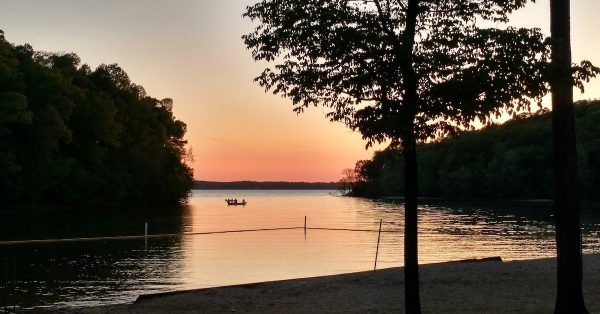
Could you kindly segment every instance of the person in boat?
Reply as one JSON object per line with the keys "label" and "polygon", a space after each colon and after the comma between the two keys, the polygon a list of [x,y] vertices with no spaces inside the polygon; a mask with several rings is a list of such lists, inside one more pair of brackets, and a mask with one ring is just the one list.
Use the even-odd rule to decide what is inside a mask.
{"label": "person in boat", "polygon": [[245,203],[245,199],[242,199],[242,203]]}

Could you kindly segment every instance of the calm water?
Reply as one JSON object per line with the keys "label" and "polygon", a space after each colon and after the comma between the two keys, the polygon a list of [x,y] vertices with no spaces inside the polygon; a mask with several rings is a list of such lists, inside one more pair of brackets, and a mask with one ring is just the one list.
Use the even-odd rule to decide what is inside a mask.
{"label": "calm water", "polygon": [[[395,201],[378,201],[332,196],[333,191],[194,191],[188,206],[183,209],[155,211],[136,209],[122,213],[96,212],[82,214],[40,215],[34,218],[14,216],[4,217],[0,223],[0,240],[13,240],[130,235],[144,234],[144,222],[149,222],[150,234],[172,233],[176,236],[149,239],[146,247],[143,239],[8,245],[0,245],[0,282],[13,277],[12,262],[14,257],[16,285],[15,301],[20,308],[87,306],[111,303],[132,302],[139,294],[361,271],[373,269],[378,232],[315,230],[287,230],[189,235],[190,233],[303,226],[306,215],[308,227],[377,230],[382,218],[383,228],[377,268],[401,266],[403,262],[403,220],[402,203]],[[425,200],[420,207],[420,263],[427,263],[472,258],[499,256],[506,260],[547,257],[555,255],[554,237],[550,202],[484,202],[454,203],[443,201]],[[583,217],[584,253],[600,252],[600,210],[592,206]],[[223,199],[233,197],[249,201],[245,207],[227,206]],[[0,306],[12,302],[12,296],[0,291]]]}

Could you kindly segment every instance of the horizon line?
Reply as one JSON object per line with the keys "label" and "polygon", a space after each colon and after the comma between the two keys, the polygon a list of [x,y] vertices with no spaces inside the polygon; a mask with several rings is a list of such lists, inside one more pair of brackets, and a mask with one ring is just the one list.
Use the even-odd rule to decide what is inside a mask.
{"label": "horizon line", "polygon": [[214,180],[194,179],[194,182],[203,182],[224,183],[234,183],[243,182],[264,183],[338,183],[339,179],[338,181],[297,181],[275,180],[267,180],[263,181],[253,180],[240,180],[222,181]]}

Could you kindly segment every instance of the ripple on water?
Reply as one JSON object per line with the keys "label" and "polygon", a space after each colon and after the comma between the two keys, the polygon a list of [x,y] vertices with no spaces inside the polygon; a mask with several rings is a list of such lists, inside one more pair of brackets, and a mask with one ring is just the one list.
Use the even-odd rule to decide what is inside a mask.
{"label": "ripple on water", "polygon": [[[377,201],[333,196],[327,191],[194,191],[189,204],[183,211],[167,211],[128,216],[106,217],[94,220],[93,225],[68,232],[71,225],[90,223],[86,216],[80,221],[64,218],[70,223],[47,229],[31,228],[31,234],[23,233],[23,238],[56,238],[57,233],[67,237],[124,235],[139,234],[144,222],[149,222],[151,233],[180,233],[180,236],[148,239],[147,247],[144,240],[95,241],[26,245],[0,247],[0,257],[15,255],[18,308],[54,308],[132,302],[140,294],[272,280],[314,276],[372,269],[375,256],[380,218],[383,222],[378,259],[378,268],[403,265],[403,238],[404,220],[402,204],[396,201]],[[523,202],[487,202],[482,205],[435,200],[419,207],[419,254],[421,263],[499,256],[506,260],[525,259],[553,256],[555,251],[552,209],[547,205]],[[583,220],[583,252],[600,252],[600,221]],[[264,228],[303,227],[306,215],[308,227],[373,230],[370,232],[342,231],[304,229],[220,234],[183,235],[189,233]],[[245,207],[228,207],[222,200],[231,197],[244,198],[249,202]],[[13,234],[8,226],[0,236],[8,240]],[[95,229],[97,234],[84,234]],[[22,225],[35,224],[25,221]]]}

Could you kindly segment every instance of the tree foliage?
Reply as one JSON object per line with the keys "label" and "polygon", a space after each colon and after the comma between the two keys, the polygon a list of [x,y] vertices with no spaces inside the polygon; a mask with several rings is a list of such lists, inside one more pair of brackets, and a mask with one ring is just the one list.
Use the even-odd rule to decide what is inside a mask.
{"label": "tree foliage", "polygon": [[[548,91],[544,76],[549,54],[549,48],[539,30],[510,28],[502,29],[478,27],[477,20],[505,22],[507,13],[522,6],[526,1],[418,1],[416,29],[413,39],[406,38],[408,1],[387,1],[307,0],[299,1],[267,0],[250,7],[245,15],[261,22],[255,31],[244,38],[255,59],[273,61],[277,63],[273,68],[268,68],[256,79],[262,87],[292,99],[295,111],[300,112],[310,105],[322,105],[332,109],[327,115],[333,120],[344,121],[352,128],[358,130],[369,142],[389,140],[398,141],[414,123],[417,139],[422,141],[452,133],[460,126],[467,126],[477,119],[484,122],[489,120],[490,115],[499,114],[504,110],[528,109],[534,100]],[[415,77],[418,97],[414,103],[406,102],[408,73]]]}
{"label": "tree foliage", "polygon": [[171,99],[160,100],[147,96],[143,88],[132,83],[125,72],[115,64],[104,64],[93,70],[72,53],[48,53],[34,51],[30,45],[13,46],[0,34],[0,174],[0,203],[4,206],[84,207],[134,204],[157,204],[176,203],[185,199],[192,185],[192,171],[181,161],[184,152],[186,124],[173,118]]}
{"label": "tree foliage", "polygon": [[528,109],[548,91],[547,76],[549,45],[538,29],[482,27],[480,22],[489,21],[500,24],[508,21],[508,14],[524,5],[528,0],[474,0],[452,1],[428,0],[262,0],[247,8],[245,16],[259,23],[254,31],[243,37],[255,60],[273,61],[275,66],[264,70],[256,80],[267,90],[291,99],[296,113],[310,106],[323,106],[330,109],[327,115],[331,120],[342,121],[351,128],[360,132],[369,145],[389,140],[392,146],[401,148],[405,159],[404,183],[406,187],[405,208],[405,236],[406,312],[420,314],[417,263],[417,176],[416,143],[453,134],[462,127],[469,127],[474,121],[489,122],[491,116]]}
{"label": "tree foliage", "polygon": [[[450,138],[435,142],[420,145],[418,149],[420,195],[431,197],[462,198],[473,198],[548,199],[553,198],[552,163],[551,119],[549,111],[540,114],[523,115],[502,125],[494,125],[475,131],[461,132]],[[577,130],[577,145],[580,192],[585,199],[597,199],[600,185],[600,100],[580,101],[575,105],[575,115]],[[375,153],[372,159],[357,161],[355,168],[358,177],[353,187],[353,195],[371,197],[404,195],[404,185],[400,178],[403,172],[403,157],[399,150],[391,148]]]}

